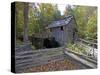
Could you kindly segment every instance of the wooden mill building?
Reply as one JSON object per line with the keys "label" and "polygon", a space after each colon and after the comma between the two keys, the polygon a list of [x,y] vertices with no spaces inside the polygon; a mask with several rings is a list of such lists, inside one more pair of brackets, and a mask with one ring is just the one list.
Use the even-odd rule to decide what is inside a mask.
{"label": "wooden mill building", "polygon": [[66,16],[66,17],[62,19],[57,21],[53,21],[51,24],[46,27],[46,29],[50,32],[51,36],[55,38],[56,41],[60,43],[60,45],[63,45],[68,43],[69,42],[73,42],[73,43],[77,40],[77,36],[76,23],[74,18],[72,17],[74,16],[68,15],[70,16]]}

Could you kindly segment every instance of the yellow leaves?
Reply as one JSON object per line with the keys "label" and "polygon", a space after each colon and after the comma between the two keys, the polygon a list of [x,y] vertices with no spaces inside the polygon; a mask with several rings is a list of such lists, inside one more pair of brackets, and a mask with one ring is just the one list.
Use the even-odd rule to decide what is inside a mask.
{"label": "yellow leaves", "polygon": [[80,37],[86,39],[84,38],[91,37],[95,37],[95,35],[93,34],[97,33],[97,21],[96,23],[97,19],[97,8],[96,7],[86,6],[77,6],[74,11],[75,17],[77,24],[78,33]]}
{"label": "yellow leaves", "polygon": [[72,64],[74,63],[70,60],[67,59],[56,61],[51,60],[53,61],[46,64],[35,67],[29,68],[26,70],[24,71],[27,72],[36,72],[49,71],[55,71],[66,70],[70,70],[74,69],[79,65]]}

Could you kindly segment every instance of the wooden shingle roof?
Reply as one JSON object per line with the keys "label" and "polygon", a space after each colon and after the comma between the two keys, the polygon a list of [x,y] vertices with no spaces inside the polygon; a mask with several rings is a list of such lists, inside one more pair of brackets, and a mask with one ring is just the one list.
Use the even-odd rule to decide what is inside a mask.
{"label": "wooden shingle roof", "polygon": [[74,17],[70,15],[68,16],[67,16],[63,19],[62,20],[54,21],[49,25],[47,25],[49,26],[45,28],[51,28],[61,26],[67,25],[71,20],[71,19]]}

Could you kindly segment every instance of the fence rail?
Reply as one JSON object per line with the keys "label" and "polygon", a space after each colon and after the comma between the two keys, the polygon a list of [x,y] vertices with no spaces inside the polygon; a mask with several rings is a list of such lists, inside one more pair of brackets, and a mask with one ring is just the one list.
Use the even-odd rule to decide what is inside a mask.
{"label": "fence rail", "polygon": [[97,43],[92,42],[79,38],[78,40],[81,42],[91,46],[95,48],[97,48]]}
{"label": "fence rail", "polygon": [[97,43],[94,43],[83,39],[79,38],[79,42],[81,46],[82,46],[86,49],[87,55],[91,56],[96,59],[97,59]]}
{"label": "fence rail", "polygon": [[[70,60],[71,62],[71,63],[79,65],[80,66],[76,66],[77,68],[75,69],[89,68],[89,66],[84,65],[86,64],[81,64],[79,60],[77,63],[77,59],[76,59],[73,57],[69,55],[67,55],[71,53],[65,54],[64,55],[65,48],[63,47],[54,48],[46,49],[42,49],[33,51],[30,47],[30,45],[26,45],[19,48],[20,49],[17,48],[15,52],[16,52],[15,55],[15,68],[17,73],[24,72],[24,70],[28,68],[37,66],[45,64],[52,62],[67,59],[65,60]],[[94,64],[93,64],[93,65],[97,66]],[[91,67],[94,68],[94,66]]]}

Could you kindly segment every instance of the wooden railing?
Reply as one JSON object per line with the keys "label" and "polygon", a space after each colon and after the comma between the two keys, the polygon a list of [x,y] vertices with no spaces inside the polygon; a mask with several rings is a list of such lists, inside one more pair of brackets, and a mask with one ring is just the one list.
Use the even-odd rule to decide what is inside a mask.
{"label": "wooden railing", "polygon": [[[86,44],[95,48],[97,48],[97,43],[92,42],[79,38],[78,40],[81,42]],[[94,39],[93,38],[93,40],[94,40]],[[96,40],[96,39],[95,38],[95,40]]]}
{"label": "wooden railing", "polygon": [[[83,45],[91,49],[88,49],[89,52],[92,52],[90,53],[92,57],[93,56],[93,57],[96,57],[97,55],[95,56],[95,53],[97,49],[97,43],[91,42],[80,38],[78,39],[79,42],[81,42],[81,45]],[[90,50],[90,51],[89,50]],[[91,53],[92,53],[92,54]]]}
{"label": "wooden railing", "polygon": [[[42,65],[56,61],[68,60],[69,61],[72,63],[77,65],[76,68],[77,69],[78,67],[78,69],[82,68],[80,69],[85,68],[95,68],[97,67],[95,63],[93,62],[95,61],[88,60],[86,59],[87,57],[75,54],[74,52],[69,52],[68,49],[66,53],[66,49],[63,47],[54,48],[46,49],[32,50],[30,46],[31,45],[22,45],[21,47],[17,48],[16,47],[15,56],[15,68],[17,73],[20,73],[25,72],[23,71],[31,67],[34,67]],[[87,62],[89,63],[84,63]]]}

